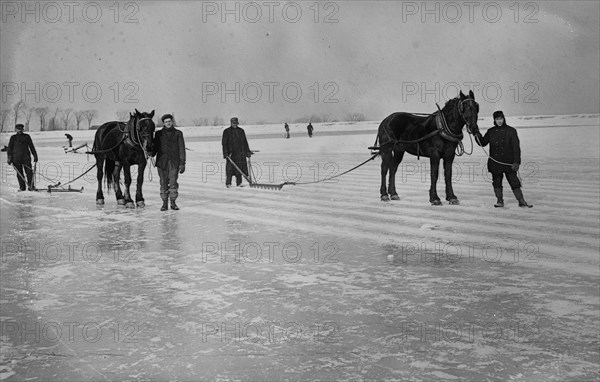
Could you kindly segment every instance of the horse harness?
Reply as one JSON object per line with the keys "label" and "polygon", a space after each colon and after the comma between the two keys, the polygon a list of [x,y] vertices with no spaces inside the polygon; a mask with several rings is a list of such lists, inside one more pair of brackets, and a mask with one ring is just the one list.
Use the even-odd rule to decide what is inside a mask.
{"label": "horse harness", "polygon": [[[376,137],[375,145],[370,149],[379,149],[384,146],[391,144],[395,147],[398,143],[407,144],[417,144],[417,159],[420,160],[420,147],[419,143],[432,137],[439,134],[444,139],[454,142],[458,142],[461,148],[459,156],[464,153],[464,149],[462,146],[463,133],[456,134],[451,131],[448,126],[443,113],[438,104],[436,103],[438,110],[432,114],[410,113],[414,115],[429,116],[435,116],[436,128],[437,129],[416,140],[399,140],[395,138],[392,131],[385,125],[384,126],[385,131],[390,140],[377,147],[377,141],[379,136]],[[466,121],[463,114],[462,103],[468,101],[475,101],[467,97],[467,99],[461,100],[458,105],[458,111],[461,117]]]}
{"label": "horse harness", "polygon": [[132,147],[139,146],[143,148],[142,143],[142,139],[151,136],[148,134],[140,135],[140,122],[144,120],[152,120],[148,117],[144,117],[136,120],[135,126],[131,126],[133,121],[129,120],[124,130],[119,130],[125,134],[124,140],[123,138],[124,143]]}
{"label": "horse harness", "polygon": [[[148,134],[140,135],[139,130],[139,126],[140,122],[146,119],[152,119],[148,117],[144,117],[137,120],[134,128],[133,129],[133,137],[131,131],[132,129],[131,124],[131,120],[126,124],[124,129],[121,129],[121,126],[118,126],[120,132],[124,134],[117,144],[110,148],[102,150],[89,151],[85,154],[103,154],[112,151],[124,143],[132,147],[140,146],[145,151],[144,147],[141,143],[141,139],[149,136]],[[120,121],[119,124],[123,124]]]}

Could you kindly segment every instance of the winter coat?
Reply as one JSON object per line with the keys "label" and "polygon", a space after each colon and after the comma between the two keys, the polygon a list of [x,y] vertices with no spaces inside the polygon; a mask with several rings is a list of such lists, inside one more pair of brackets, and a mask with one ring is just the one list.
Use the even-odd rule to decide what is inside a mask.
{"label": "winter coat", "polygon": [[34,158],[34,162],[38,160],[38,156],[30,136],[24,133],[18,133],[10,137],[7,152],[7,161],[13,163],[31,163],[31,154]]}
{"label": "winter coat", "polygon": [[[507,171],[511,171],[511,165],[514,163],[520,164],[521,160],[520,143],[516,129],[508,125],[504,124],[503,126],[495,126],[487,130],[483,137],[478,131],[476,134],[477,138],[476,142],[481,146],[486,146],[489,142],[490,146],[489,153],[490,157],[487,164],[489,173],[495,173]],[[497,163],[496,161],[507,163],[508,165]]]}
{"label": "winter coat", "polygon": [[223,156],[225,157],[231,155],[232,160],[236,161],[242,161],[251,154],[248,142],[245,133],[243,129],[239,127],[234,127],[236,128],[230,126],[223,131],[222,142]]}
{"label": "winter coat", "polygon": [[163,128],[155,133],[154,141],[154,145],[157,155],[156,166],[164,170],[168,170],[168,162],[172,162],[176,166],[185,165],[186,159],[185,145],[182,131],[173,128],[169,129]]}

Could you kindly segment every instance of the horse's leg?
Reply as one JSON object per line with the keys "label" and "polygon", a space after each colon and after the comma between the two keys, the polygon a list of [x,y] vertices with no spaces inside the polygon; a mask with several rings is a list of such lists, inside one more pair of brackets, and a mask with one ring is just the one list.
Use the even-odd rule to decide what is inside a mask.
{"label": "horse's leg", "polygon": [[144,173],[146,165],[145,163],[138,165],[137,183],[136,188],[136,203],[137,207],[141,208],[145,207],[145,203],[142,192],[142,188],[144,177]]}
{"label": "horse's leg", "polygon": [[444,170],[445,188],[446,196],[446,200],[449,201],[451,205],[458,205],[459,201],[453,191],[452,182],[452,167],[454,156],[450,157],[444,158],[443,162]]}
{"label": "horse's leg", "polygon": [[[98,188],[97,186],[96,203],[98,205],[103,205],[104,203],[104,198],[102,188],[102,182],[104,174],[103,171],[104,162],[104,158],[98,155],[96,158],[97,176]],[[107,174],[108,177],[111,174]]]}
{"label": "horse's leg", "polygon": [[430,156],[431,174],[431,183],[429,193],[431,205],[441,205],[441,202],[437,194],[437,182],[439,174],[439,168],[440,158],[435,155]]}
{"label": "horse's leg", "polygon": [[389,201],[386,184],[386,178],[390,163],[392,159],[391,156],[391,150],[389,151],[381,151],[381,158],[382,159],[381,166],[381,183],[380,192],[382,201]]}
{"label": "horse's leg", "polygon": [[404,150],[399,152],[395,152],[391,159],[391,163],[389,167],[390,174],[389,177],[389,185],[388,190],[392,201],[393,200],[400,200],[396,190],[395,183],[395,177],[398,167],[402,160],[404,155]]}
{"label": "horse's leg", "polygon": [[131,173],[131,166],[128,164],[124,164],[123,167],[124,177],[125,187],[124,191],[125,207],[128,208],[134,208],[135,206],[131,197],[130,192],[130,188],[132,180]]}
{"label": "horse's leg", "polygon": [[115,189],[115,193],[118,205],[125,205],[125,201],[120,185],[120,174],[122,166],[121,162],[117,161],[115,163],[115,167],[113,173],[113,182]]}

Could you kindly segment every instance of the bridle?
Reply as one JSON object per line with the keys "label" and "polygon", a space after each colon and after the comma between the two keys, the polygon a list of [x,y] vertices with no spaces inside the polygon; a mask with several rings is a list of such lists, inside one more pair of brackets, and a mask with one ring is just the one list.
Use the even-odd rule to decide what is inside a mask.
{"label": "bridle", "polygon": [[[142,141],[145,139],[151,138],[151,133],[148,133],[140,134],[140,123],[145,120],[152,120],[152,118],[148,117],[142,117],[144,118],[137,119],[134,127],[130,137],[131,140],[134,145],[139,146],[145,151],[145,149],[142,144]],[[129,121],[128,124],[131,124],[131,121]]]}
{"label": "bridle", "polygon": [[457,109],[458,111],[460,116],[463,120],[467,126],[467,130],[471,135],[471,130],[470,125],[465,117],[464,112],[464,108],[463,103],[470,101],[475,103],[475,107],[477,114],[479,110],[479,106],[475,100],[471,98],[467,98],[459,101]]}

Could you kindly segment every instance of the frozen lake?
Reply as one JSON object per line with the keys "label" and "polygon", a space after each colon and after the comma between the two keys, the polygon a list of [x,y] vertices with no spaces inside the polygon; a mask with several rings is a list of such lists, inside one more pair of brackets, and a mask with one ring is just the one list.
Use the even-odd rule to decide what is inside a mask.
{"label": "frozen lake", "polygon": [[[483,150],[474,146],[472,155],[455,159],[454,189],[462,204],[433,207],[428,201],[429,161],[406,155],[396,178],[401,201],[386,203],[379,202],[379,158],[334,181],[285,187],[280,191],[224,188],[224,167],[219,140],[220,129],[183,128],[189,150],[186,173],[180,176],[180,211],[161,212],[157,171],[146,172],[144,209],[119,209],[111,192],[102,208],[95,205],[95,171],[74,183],[83,193],[16,192],[16,177],[2,155],[1,218],[2,260],[1,264],[2,342],[0,378],[8,380],[322,380],[359,380],[363,379],[580,381],[598,378],[600,179],[598,117],[586,119],[557,119],[550,121],[507,121],[519,129],[523,161],[521,172],[525,197],[534,209],[519,209],[505,181],[506,209],[493,209],[494,196]],[[292,126],[292,140],[280,139],[283,127],[245,127],[252,149],[260,150],[252,159],[260,183],[310,182],[343,172],[368,158],[378,123],[316,127],[314,138],[306,138],[303,126]],[[62,132],[32,134],[40,155],[38,187],[74,178],[93,163],[86,155],[64,154]],[[74,132],[75,144],[93,141],[93,131]],[[443,184],[440,180],[437,190],[443,200]],[[468,136],[464,148],[471,150]]]}

